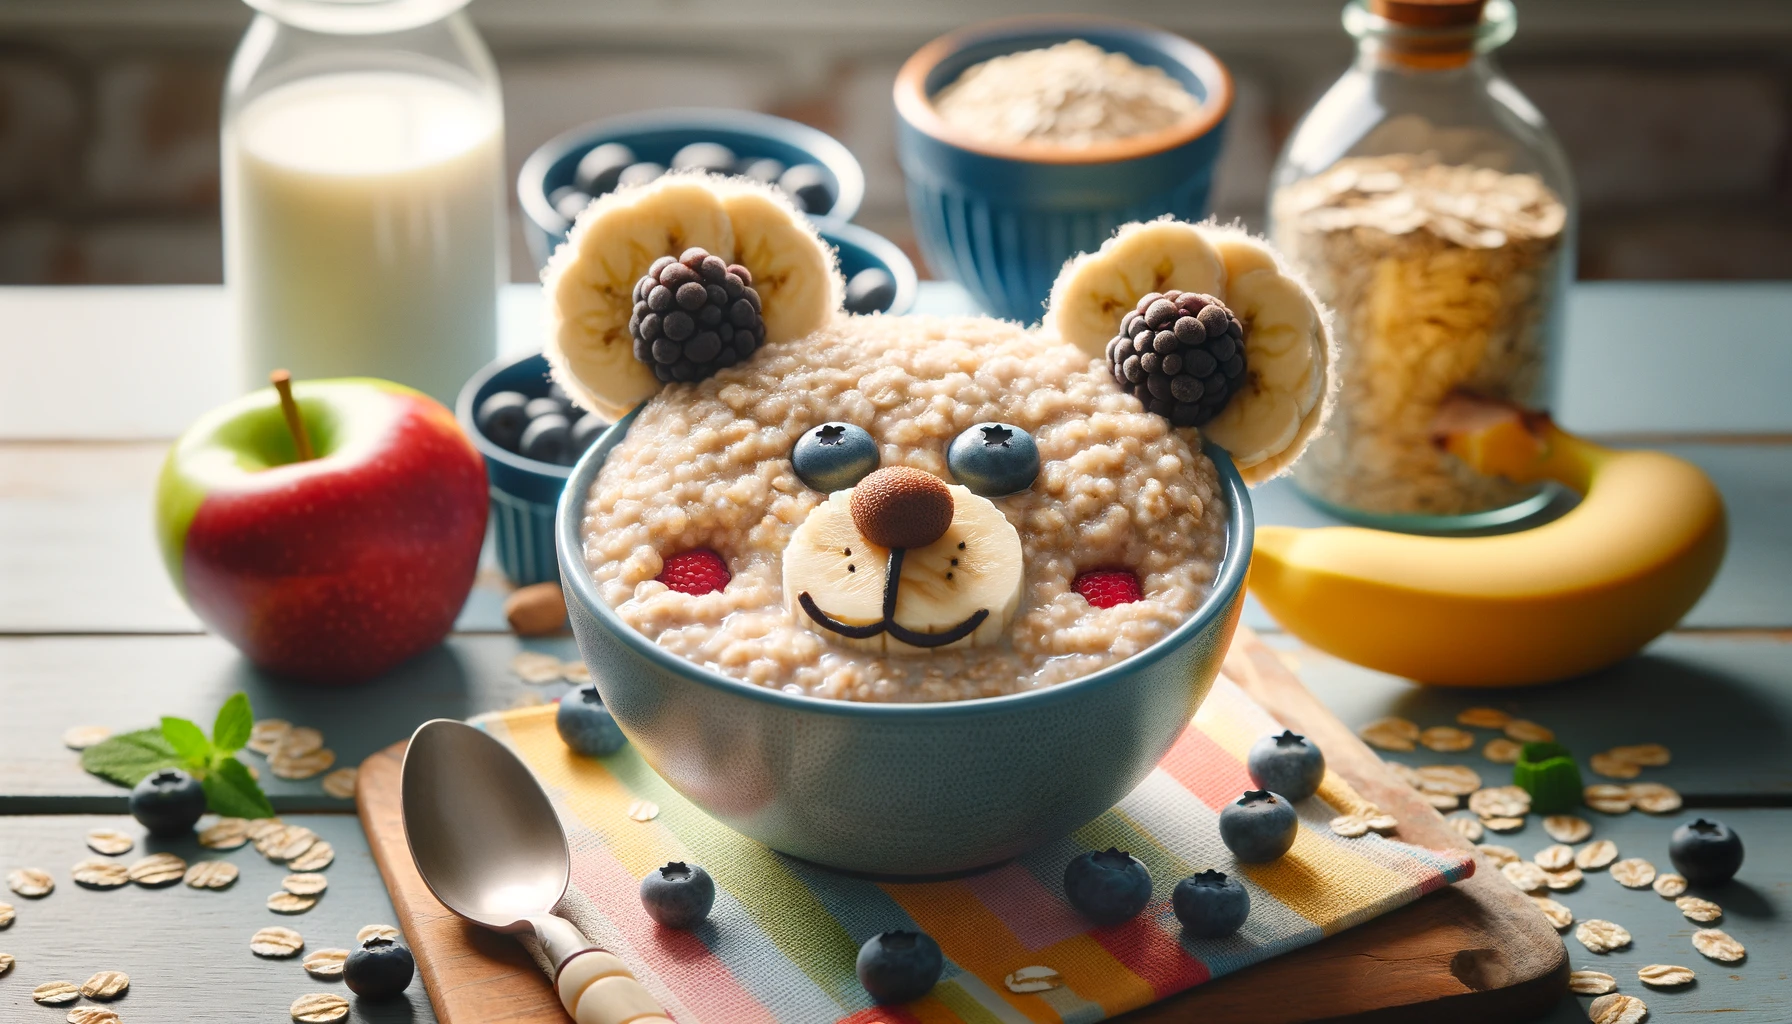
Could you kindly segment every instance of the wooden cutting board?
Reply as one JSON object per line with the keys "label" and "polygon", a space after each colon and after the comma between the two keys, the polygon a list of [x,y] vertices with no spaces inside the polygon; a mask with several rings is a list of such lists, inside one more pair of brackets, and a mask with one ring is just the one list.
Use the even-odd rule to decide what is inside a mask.
{"label": "wooden cutting board", "polygon": [[[1127,1015],[1129,1024],[1161,1024],[1198,1020],[1206,1024],[1300,1024],[1344,1018],[1377,1022],[1504,1022],[1537,1016],[1556,1004],[1566,990],[1569,962],[1561,939],[1525,897],[1483,859],[1473,877],[1363,925]],[[400,772],[404,743],[383,750],[362,763],[358,811],[441,1024],[566,1024],[566,1017],[547,980],[514,939],[465,924],[438,903],[417,874],[405,840],[400,813]],[[1277,655],[1242,628],[1225,662],[1225,673],[1285,725],[1313,738],[1326,751],[1327,761],[1365,796],[1401,820],[1397,838],[1431,848],[1470,846],[1308,692]]]}

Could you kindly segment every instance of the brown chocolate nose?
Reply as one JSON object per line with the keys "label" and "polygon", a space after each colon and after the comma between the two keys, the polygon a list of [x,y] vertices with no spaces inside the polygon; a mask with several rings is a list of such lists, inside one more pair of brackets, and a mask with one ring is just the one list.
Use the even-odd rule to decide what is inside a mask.
{"label": "brown chocolate nose", "polygon": [[928,473],[913,468],[897,466],[877,470],[868,475],[853,488],[849,507],[855,526],[866,539],[885,548],[913,549],[927,546],[941,537],[951,525],[954,507],[952,494],[944,482]]}

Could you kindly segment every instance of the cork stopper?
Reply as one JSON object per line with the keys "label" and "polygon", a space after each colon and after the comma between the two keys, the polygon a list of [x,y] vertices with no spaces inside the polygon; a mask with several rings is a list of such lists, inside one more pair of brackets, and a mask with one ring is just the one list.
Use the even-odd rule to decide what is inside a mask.
{"label": "cork stopper", "polygon": [[1479,23],[1486,0],[1370,0],[1369,9],[1374,14],[1396,24],[1420,28],[1445,28],[1471,26]]}

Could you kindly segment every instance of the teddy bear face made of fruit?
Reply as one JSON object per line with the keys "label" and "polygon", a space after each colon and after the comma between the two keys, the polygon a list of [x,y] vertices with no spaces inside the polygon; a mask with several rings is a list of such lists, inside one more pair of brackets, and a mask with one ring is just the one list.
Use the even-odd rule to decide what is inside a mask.
{"label": "teddy bear face made of fruit", "polygon": [[859,700],[947,700],[1014,692],[1078,677],[1146,649],[1190,616],[1212,587],[1225,547],[1226,506],[1204,440],[1226,449],[1248,482],[1275,476],[1296,457],[1324,418],[1331,363],[1324,311],[1267,247],[1239,231],[1167,221],[1131,225],[1063,270],[1040,328],[985,318],[847,316],[833,252],[781,195],[744,180],[677,174],[591,203],[544,275],[552,313],[547,353],[557,379],[580,404],[615,419],[640,406],[585,498],[584,557],[602,598],[628,624],[673,653],[746,681],[812,695]]}

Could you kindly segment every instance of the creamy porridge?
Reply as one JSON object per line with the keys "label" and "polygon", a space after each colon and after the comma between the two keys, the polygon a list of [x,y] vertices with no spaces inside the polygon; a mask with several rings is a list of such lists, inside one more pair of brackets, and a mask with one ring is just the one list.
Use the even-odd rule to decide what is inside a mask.
{"label": "creamy porridge", "polygon": [[[763,348],[750,360],[694,384],[671,384],[647,403],[624,440],[610,453],[584,508],[585,559],[603,599],[633,628],[675,654],[750,683],[831,698],[876,701],[952,700],[1017,692],[1073,679],[1142,651],[1187,619],[1211,589],[1224,549],[1225,510],[1213,464],[1199,451],[1197,436],[1143,410],[1087,352],[1046,335],[989,319],[848,317],[803,338]],[[1011,621],[954,646],[914,652],[890,638],[853,642],[815,627],[784,590],[786,552],[819,505],[845,502],[804,485],[792,466],[792,446],[807,432],[833,420],[868,430],[883,467],[912,467],[953,485],[947,452],[955,437],[978,424],[998,420],[1028,431],[1038,446],[1039,470],[1030,487],[1012,495],[983,499],[956,485],[952,529],[983,529],[965,518],[980,509],[1019,544],[1020,574]],[[704,548],[719,553],[732,577],[722,589],[700,595],[676,591],[657,581],[668,557]],[[1140,598],[1100,608],[1072,587],[1080,574],[1111,568],[1135,575]],[[888,552],[847,540],[843,557],[878,573]],[[939,544],[941,575],[953,564],[950,532]],[[922,569],[897,563],[902,591]]]}
{"label": "creamy porridge", "polygon": [[1137,63],[1125,54],[1108,52],[1080,38],[1049,47],[1000,56],[970,67],[933,97],[934,107],[948,123],[981,137],[1006,142],[1036,141],[1075,146],[1157,132],[1194,117],[1201,103],[1162,68]]}

